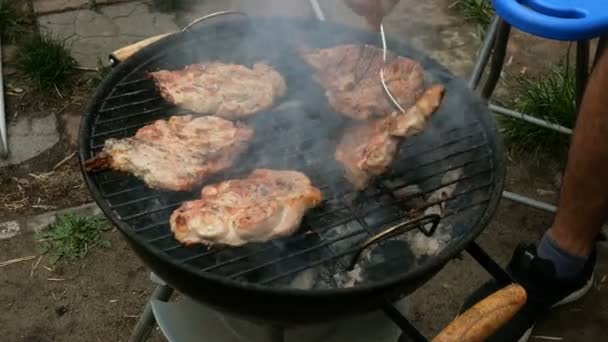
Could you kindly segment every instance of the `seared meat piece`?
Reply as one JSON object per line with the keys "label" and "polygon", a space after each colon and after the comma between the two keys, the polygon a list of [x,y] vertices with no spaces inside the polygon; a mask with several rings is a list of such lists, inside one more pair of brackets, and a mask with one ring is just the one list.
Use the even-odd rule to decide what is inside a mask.
{"label": "seared meat piece", "polygon": [[149,73],[150,77],[154,80],[163,98],[167,101],[183,108],[197,113],[214,115],[230,119],[239,119],[270,108],[278,98],[284,95],[286,91],[286,82],[279,72],[269,65],[261,62],[254,64],[252,70],[242,65],[213,62],[190,65],[181,70],[173,71],[163,70]]}
{"label": "seared meat piece", "polygon": [[212,116],[194,118],[190,115],[174,116],[166,120],[159,120],[138,130],[134,137],[122,139],[107,139],[102,152],[85,163],[86,171],[93,171],[107,168],[132,173],[152,188],[180,191],[190,190],[200,185],[210,176],[233,165],[237,158],[247,147],[254,133],[252,129],[246,126]]}
{"label": "seared meat piece", "polygon": [[170,220],[171,228],[177,240],[187,245],[198,243],[209,245],[223,245],[238,246],[253,242],[263,242],[293,234],[299,226],[302,218],[307,210],[318,205],[323,198],[319,189],[311,185],[310,181],[302,172],[264,169],[257,169],[244,179],[226,181],[216,184],[208,185],[203,188],[201,199],[185,203],[173,213]]}
{"label": "seared meat piece", "polygon": [[377,116],[382,116],[393,111],[393,105],[385,93],[380,78],[380,70],[384,65],[384,79],[391,93],[403,108],[411,107],[423,90],[424,77],[423,70],[419,63],[411,59],[391,54],[385,66],[382,58],[383,50],[369,45],[356,45],[348,44],[325,49],[306,51],[302,54],[304,59],[316,70],[315,78],[325,87],[327,99],[334,110],[353,119],[362,120]]}
{"label": "seared meat piece", "polygon": [[395,112],[385,118],[356,124],[346,129],[344,134],[336,150],[335,157],[344,167],[346,176],[357,190],[362,190],[366,188],[373,177],[383,174],[391,164],[397,151],[399,139],[416,134],[422,131],[426,123],[439,106],[444,92],[444,87],[440,85],[434,85],[424,92],[415,105],[403,113]]}

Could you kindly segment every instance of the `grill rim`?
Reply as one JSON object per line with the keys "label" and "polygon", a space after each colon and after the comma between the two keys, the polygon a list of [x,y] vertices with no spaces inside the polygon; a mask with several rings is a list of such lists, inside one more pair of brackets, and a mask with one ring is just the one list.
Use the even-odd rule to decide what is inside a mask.
{"label": "grill rim", "polygon": [[[430,258],[431,260],[396,277],[388,275],[386,280],[344,288],[320,289],[300,289],[285,287],[274,287],[234,280],[211,273],[204,273],[190,264],[180,263],[174,258],[157,250],[150,242],[141,237],[125,222],[121,221],[103,197],[101,190],[91,175],[84,169],[84,163],[91,153],[90,142],[91,136],[95,134],[96,114],[100,111],[104,100],[111,96],[115,87],[135,69],[152,58],[157,57],[160,51],[165,51],[173,45],[178,45],[197,34],[205,34],[204,30],[215,31],[229,30],[233,35],[237,33],[239,22],[220,22],[206,25],[187,31],[170,35],[146,47],[116,66],[98,87],[90,100],[82,117],[79,130],[79,156],[81,171],[91,195],[104,214],[129,240],[164,262],[205,281],[215,282],[227,288],[258,292],[265,295],[307,296],[314,297],[366,294],[420,279],[440,269],[460,253],[481,234],[493,217],[499,204],[505,181],[506,167],[504,160],[504,148],[501,136],[487,106],[469,89],[464,81],[459,79],[433,59],[413,48],[389,37],[387,41],[392,50],[402,56],[405,50],[422,64],[430,64],[450,77],[450,81],[459,83],[479,107],[475,114],[482,128],[482,133],[486,141],[486,146],[490,151],[490,161],[493,172],[493,188],[484,211],[459,241],[450,244],[437,255]],[[329,31],[349,32],[355,37],[369,37],[366,41],[358,39],[360,43],[377,45],[374,40],[375,34],[340,24],[314,21],[305,19],[281,18],[251,18],[251,23],[276,21],[279,25],[289,24],[305,30],[312,24],[325,26]]]}

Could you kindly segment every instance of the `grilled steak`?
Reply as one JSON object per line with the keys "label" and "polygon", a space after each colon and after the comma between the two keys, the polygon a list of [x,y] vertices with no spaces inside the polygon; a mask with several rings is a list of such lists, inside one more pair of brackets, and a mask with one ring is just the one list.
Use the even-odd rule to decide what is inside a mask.
{"label": "grilled steak", "polygon": [[138,130],[134,137],[122,139],[107,139],[102,152],[85,163],[86,171],[92,171],[109,168],[134,174],[152,188],[179,191],[190,190],[200,185],[210,176],[233,165],[237,158],[247,147],[254,133],[252,129],[246,126],[212,116],[194,118],[190,115],[174,116],[166,120],[159,120]]}
{"label": "grilled steak", "polygon": [[214,115],[230,119],[236,119],[246,117],[260,111],[270,108],[274,103],[276,99],[284,95],[286,91],[286,83],[281,74],[269,65],[261,62],[254,64],[252,70],[242,65],[212,62],[190,65],[181,70],[171,71],[163,70],[149,73],[150,77],[154,80],[162,96],[166,101],[197,113]]}
{"label": "grilled steak", "polygon": [[201,199],[185,203],[173,213],[170,220],[171,228],[177,240],[188,245],[199,243],[210,245],[218,244],[223,245],[238,246],[253,242],[264,242],[272,239],[291,235],[296,231],[306,211],[320,203],[322,199],[321,191],[313,186],[308,178],[299,171],[282,171],[266,169],[257,169],[244,179],[226,181],[216,184],[204,186]]}
{"label": "grilled steak", "polygon": [[399,139],[413,135],[422,131],[426,123],[439,106],[444,92],[444,87],[440,85],[434,85],[424,92],[415,104],[403,114],[395,112],[384,118],[355,124],[347,128],[336,150],[335,157],[344,167],[346,176],[357,190],[362,190],[366,188],[373,177],[383,174],[391,164],[397,151]]}
{"label": "grilled steak", "polygon": [[382,58],[383,50],[369,45],[355,45],[349,44],[325,49],[306,51],[302,54],[304,58],[316,71],[315,78],[325,87],[327,99],[334,110],[353,119],[362,120],[375,116],[382,116],[393,111],[393,106],[384,91],[380,78],[380,70],[384,65],[384,79],[391,93],[403,108],[411,107],[423,90],[424,77],[423,70],[419,63],[411,59],[390,54],[385,65]]}

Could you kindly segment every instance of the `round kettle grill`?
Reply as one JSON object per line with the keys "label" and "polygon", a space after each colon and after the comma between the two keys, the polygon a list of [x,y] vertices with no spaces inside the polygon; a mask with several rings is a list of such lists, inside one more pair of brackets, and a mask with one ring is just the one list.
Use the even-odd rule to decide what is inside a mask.
{"label": "round kettle grill", "polygon": [[426,84],[442,83],[446,90],[441,106],[422,133],[403,142],[390,170],[363,192],[354,192],[333,158],[336,143],[348,121],[329,107],[322,87],[312,79],[313,72],[298,55],[299,48],[325,48],[347,43],[382,46],[377,34],[325,22],[277,18],[259,19],[235,18],[201,24],[176,34],[168,35],[146,47],[115,67],[99,87],[83,115],[79,138],[81,163],[101,151],[105,139],[130,137],[140,128],[157,120],[184,113],[162,99],[145,73],[162,69],[173,70],[198,62],[217,61],[249,65],[262,59],[276,67],[286,77],[288,92],[274,108],[255,115],[245,122],[256,130],[256,137],[242,161],[232,169],[211,179],[208,183],[240,177],[257,168],[295,169],[304,172],[323,193],[325,202],[307,213],[298,232],[287,238],[235,248],[185,247],[173,238],[168,221],[171,214],[183,201],[197,199],[200,190],[177,193],[150,189],[132,175],[110,171],[83,174],[89,189],[105,215],[118,227],[134,250],[154,272],[172,287],[188,296],[223,310],[249,319],[288,323],[312,323],[372,310],[414,291],[472,243],[486,226],[494,213],[502,192],[505,172],[502,143],[487,107],[466,85],[430,58],[394,40],[388,40],[388,45],[394,53],[420,61],[425,71]]}

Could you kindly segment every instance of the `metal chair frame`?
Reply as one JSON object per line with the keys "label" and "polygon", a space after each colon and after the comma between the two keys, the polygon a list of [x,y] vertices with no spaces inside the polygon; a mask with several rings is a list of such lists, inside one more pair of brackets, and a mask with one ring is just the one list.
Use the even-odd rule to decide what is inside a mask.
{"label": "metal chair frame", "polygon": [[6,123],[5,110],[4,96],[3,81],[2,60],[1,41],[0,42],[0,158],[4,159],[8,158],[9,149],[8,148],[8,143]]}
{"label": "metal chair frame", "polygon": [[[535,125],[569,135],[573,133],[572,129],[533,116],[508,109],[489,102],[500,78],[504,63],[507,45],[510,37],[511,25],[498,16],[494,16],[480,49],[469,80],[469,86],[480,94],[488,103],[489,107],[492,112],[522,120]],[[576,45],[576,65],[575,69],[576,85],[576,99],[577,109],[580,105],[590,72],[589,57],[589,40],[577,40]],[[538,200],[509,191],[504,191],[502,197],[534,208],[556,213],[556,206],[552,204]],[[606,36],[600,36],[597,49],[592,66],[593,67],[606,47]],[[483,83],[482,78],[489,62],[490,69]]]}

